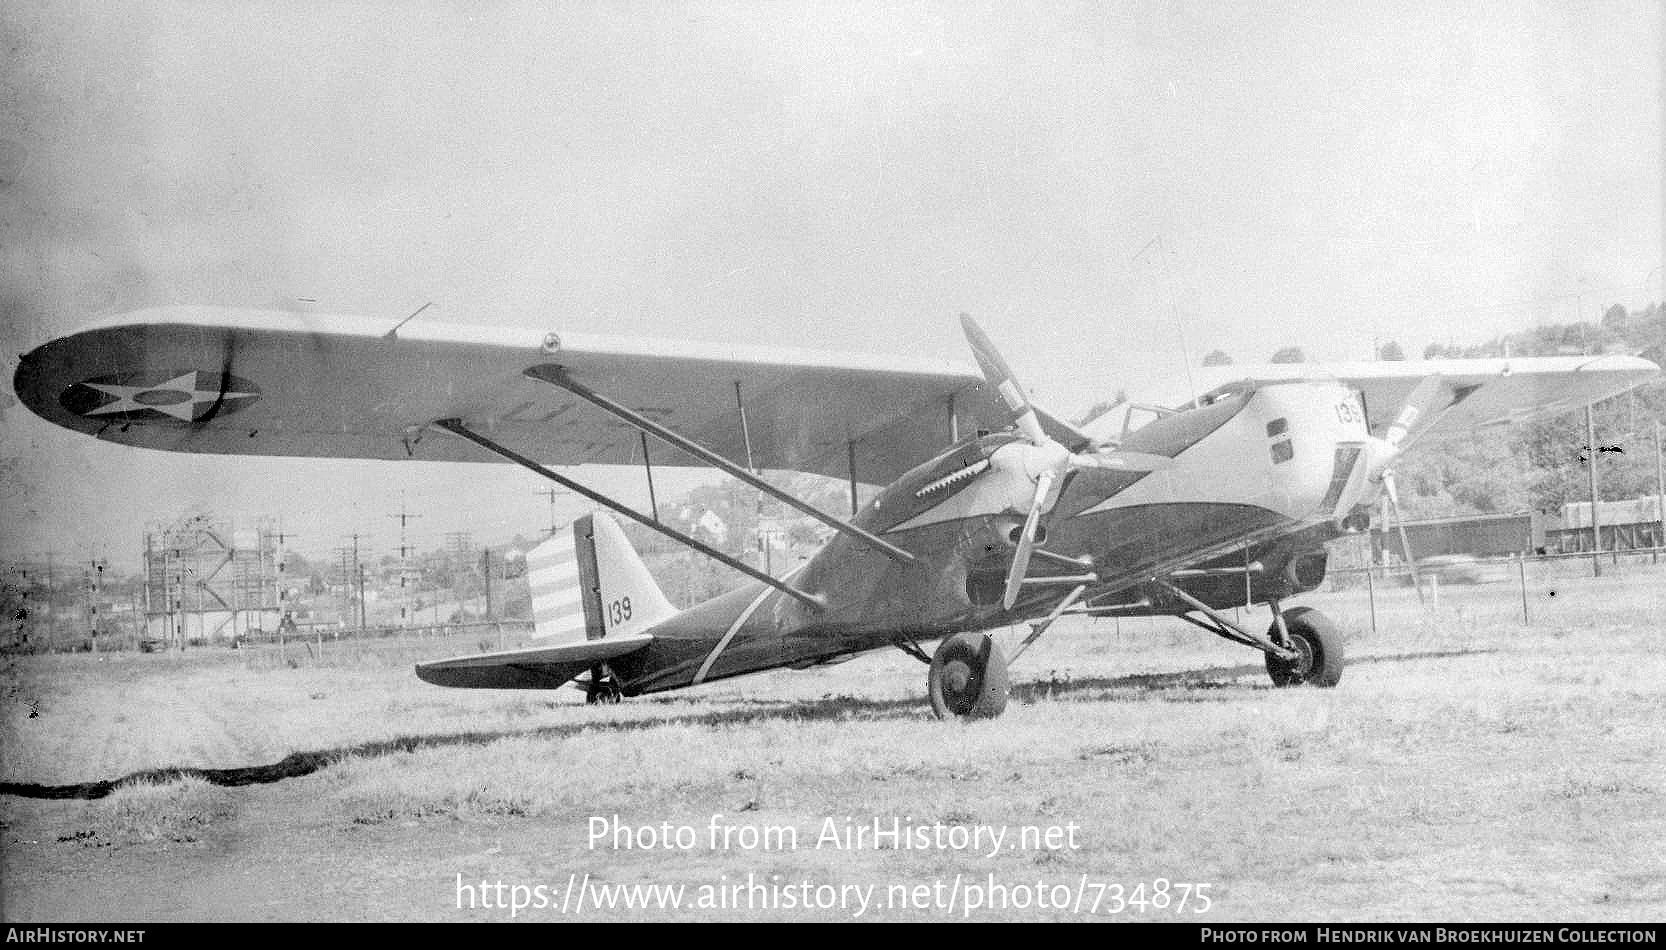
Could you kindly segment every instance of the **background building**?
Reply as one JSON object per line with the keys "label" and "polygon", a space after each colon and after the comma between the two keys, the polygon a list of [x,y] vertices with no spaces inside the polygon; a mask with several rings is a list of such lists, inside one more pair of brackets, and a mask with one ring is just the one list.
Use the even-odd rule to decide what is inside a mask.
{"label": "background building", "polygon": [[251,530],[237,530],[231,522],[196,514],[145,536],[145,628],[147,638],[174,643],[226,641],[251,634],[275,633],[282,616],[277,535],[265,525]]}

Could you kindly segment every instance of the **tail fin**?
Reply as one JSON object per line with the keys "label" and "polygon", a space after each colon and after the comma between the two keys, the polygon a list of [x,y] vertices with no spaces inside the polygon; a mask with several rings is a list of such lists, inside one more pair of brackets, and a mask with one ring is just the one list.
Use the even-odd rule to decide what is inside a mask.
{"label": "tail fin", "polygon": [[528,576],[536,638],[589,639],[633,634],[647,629],[678,613],[675,607],[667,600],[616,522],[608,515],[598,512],[574,520],[570,528],[527,552]]}

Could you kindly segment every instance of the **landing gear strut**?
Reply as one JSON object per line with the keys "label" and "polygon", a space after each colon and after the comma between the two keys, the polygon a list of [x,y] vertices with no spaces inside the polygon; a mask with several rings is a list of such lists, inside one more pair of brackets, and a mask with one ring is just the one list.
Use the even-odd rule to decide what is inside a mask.
{"label": "landing gear strut", "polygon": [[946,638],[938,647],[931,661],[928,676],[928,691],[934,714],[939,718],[959,717],[965,719],[992,718],[1000,715],[1006,707],[1008,696],[1007,662],[1000,648],[989,634],[963,634]]}
{"label": "landing gear strut", "polygon": [[1168,581],[1156,577],[1153,582],[1167,590],[1203,617],[1182,613],[1178,617],[1223,638],[1264,651],[1267,671],[1277,687],[1311,685],[1321,687],[1333,687],[1340,681],[1344,660],[1343,638],[1326,616],[1308,607],[1282,609],[1276,599],[1268,602],[1275,618],[1265,637],[1245,628]]}

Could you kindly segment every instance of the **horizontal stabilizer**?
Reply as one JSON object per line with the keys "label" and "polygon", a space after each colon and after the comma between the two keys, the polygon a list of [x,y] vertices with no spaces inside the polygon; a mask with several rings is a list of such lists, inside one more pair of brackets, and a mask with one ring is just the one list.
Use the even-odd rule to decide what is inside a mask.
{"label": "horizontal stabilizer", "polygon": [[468,688],[527,689],[551,689],[558,688],[598,663],[634,652],[648,645],[654,638],[649,634],[640,633],[595,640],[576,641],[558,646],[541,647],[450,658],[416,665],[416,673],[422,680],[440,686]]}

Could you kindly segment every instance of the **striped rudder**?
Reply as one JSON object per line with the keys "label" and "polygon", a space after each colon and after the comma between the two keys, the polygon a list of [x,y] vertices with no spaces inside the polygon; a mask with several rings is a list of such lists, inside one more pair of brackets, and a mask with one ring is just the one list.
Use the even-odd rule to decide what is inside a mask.
{"label": "striped rudder", "polygon": [[527,563],[536,638],[592,639],[641,632],[678,613],[662,593],[618,525],[607,514],[598,512],[575,520],[569,528],[528,552]]}
{"label": "striped rudder", "polygon": [[581,534],[580,523],[590,521],[586,517],[532,549],[526,554],[528,583],[536,638],[587,639],[587,611],[584,603],[579,564],[581,549],[578,539]]}

